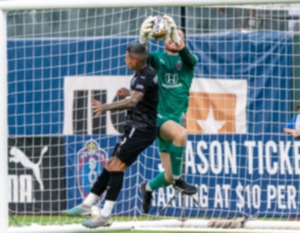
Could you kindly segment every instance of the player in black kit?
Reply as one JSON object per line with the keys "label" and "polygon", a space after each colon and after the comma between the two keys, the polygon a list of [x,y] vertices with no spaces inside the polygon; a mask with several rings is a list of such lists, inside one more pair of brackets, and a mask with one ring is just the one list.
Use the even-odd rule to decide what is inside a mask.
{"label": "player in black kit", "polygon": [[147,65],[147,61],[148,53],[146,48],[143,44],[136,43],[128,46],[125,59],[127,67],[135,72],[130,85],[130,91],[122,87],[118,92],[119,95],[128,96],[127,98],[119,101],[108,104],[103,104],[96,100],[92,100],[92,107],[96,117],[101,115],[104,111],[115,110],[128,109],[127,115],[125,120],[124,129],[124,133],[119,141],[116,145],[112,154],[105,166],[102,172],[93,186],[90,193],[81,204],[71,209],[64,211],[65,214],[75,216],[87,216],[91,214],[91,207],[97,202],[100,195],[107,190],[104,206],[98,215],[94,216],[90,219],[86,220],[82,223],[85,227],[92,228],[111,225],[112,221],[111,213],[118,195],[121,190],[123,182],[124,172],[131,164],[135,162],[139,154],[145,149],[152,144],[156,137],[156,121],[158,97],[157,77],[153,69]]}

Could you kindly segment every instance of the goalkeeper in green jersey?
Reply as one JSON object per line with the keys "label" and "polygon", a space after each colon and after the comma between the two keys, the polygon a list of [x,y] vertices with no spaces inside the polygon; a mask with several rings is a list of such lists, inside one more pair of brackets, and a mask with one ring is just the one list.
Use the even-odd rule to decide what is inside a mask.
{"label": "goalkeeper in green jersey", "polygon": [[[146,213],[150,212],[153,191],[159,188],[171,185],[178,191],[190,196],[197,192],[197,187],[188,184],[181,178],[182,174],[182,164],[185,151],[185,147],[187,139],[187,131],[182,122],[182,119],[188,108],[189,96],[189,91],[194,75],[194,70],[198,60],[196,56],[189,51],[185,44],[184,33],[176,28],[176,24],[172,18],[168,16],[163,16],[169,23],[171,30],[170,36],[165,41],[165,51],[158,51],[150,53],[148,58],[148,62],[155,70],[158,76],[159,98],[157,121],[158,133],[158,144],[159,152],[164,169],[164,172],[159,173],[158,175],[148,182],[141,184],[141,190],[143,197],[143,208]],[[140,42],[146,45],[148,37],[152,30],[154,17],[150,16],[142,23],[140,34]]]}

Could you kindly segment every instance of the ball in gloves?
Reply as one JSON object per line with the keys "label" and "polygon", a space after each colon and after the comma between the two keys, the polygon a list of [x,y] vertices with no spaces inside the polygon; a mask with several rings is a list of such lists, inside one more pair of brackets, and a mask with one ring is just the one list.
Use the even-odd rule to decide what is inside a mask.
{"label": "ball in gloves", "polygon": [[165,39],[170,36],[171,29],[169,23],[164,17],[160,16],[155,16],[153,21],[153,25],[152,30],[150,34],[151,37],[156,40],[161,40]]}

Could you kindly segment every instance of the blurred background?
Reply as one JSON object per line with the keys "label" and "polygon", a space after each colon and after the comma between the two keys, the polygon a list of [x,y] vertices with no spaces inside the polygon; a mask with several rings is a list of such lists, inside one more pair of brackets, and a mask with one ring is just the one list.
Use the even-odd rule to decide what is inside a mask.
{"label": "blurred background", "polygon": [[[139,27],[145,17],[151,13],[156,12],[159,14],[163,12],[173,16],[177,24],[183,27],[186,26],[186,33],[191,34],[219,32],[231,30],[264,30],[287,31],[299,31],[299,11],[292,11],[285,6],[273,10],[271,6],[264,9],[259,9],[254,6],[238,7],[171,7],[165,8],[161,7],[155,8],[151,8],[151,12],[146,12],[150,9],[140,8],[131,9],[127,8],[95,9],[61,10],[40,11],[36,10],[14,12],[10,11],[7,18],[8,24],[8,37],[36,37],[40,36],[57,37],[87,37],[103,35],[137,35]],[[185,16],[185,25],[182,25],[181,16]],[[15,25],[13,28],[9,25]]]}

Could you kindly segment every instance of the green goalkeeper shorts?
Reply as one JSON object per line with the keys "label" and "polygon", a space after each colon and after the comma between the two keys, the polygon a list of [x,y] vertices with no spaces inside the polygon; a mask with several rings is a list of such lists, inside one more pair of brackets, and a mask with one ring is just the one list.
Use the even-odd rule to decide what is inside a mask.
{"label": "green goalkeeper shorts", "polygon": [[169,153],[169,149],[172,143],[171,141],[166,141],[161,138],[159,133],[160,131],[161,126],[166,122],[170,120],[171,120],[181,125],[182,125],[182,117],[177,117],[165,115],[159,114],[157,116],[157,123],[158,141],[158,146],[159,152]]}

